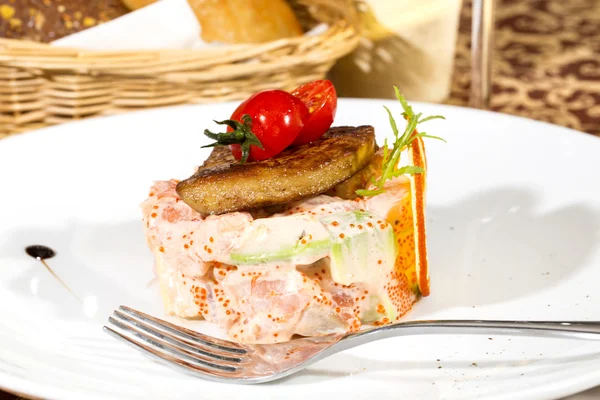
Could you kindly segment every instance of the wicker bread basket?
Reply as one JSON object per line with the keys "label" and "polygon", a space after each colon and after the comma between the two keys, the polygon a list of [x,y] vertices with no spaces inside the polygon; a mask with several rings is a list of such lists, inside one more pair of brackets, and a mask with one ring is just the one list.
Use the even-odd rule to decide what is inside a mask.
{"label": "wicker bread basket", "polygon": [[304,36],[253,45],[234,45],[208,49],[125,52],[71,50],[22,40],[0,39],[0,138],[37,128],[95,116],[113,114],[153,107],[194,103],[203,103],[241,99],[258,90],[269,88],[280,88],[288,90],[311,80],[323,78],[337,60],[352,51],[359,42],[356,2],[352,0],[288,0],[305,30],[321,22],[330,25],[325,32],[314,36]]}

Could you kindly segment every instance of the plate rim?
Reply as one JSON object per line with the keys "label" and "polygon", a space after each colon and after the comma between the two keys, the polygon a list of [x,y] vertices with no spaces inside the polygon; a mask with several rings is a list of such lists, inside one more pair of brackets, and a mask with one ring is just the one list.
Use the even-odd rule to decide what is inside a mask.
{"label": "plate rim", "polygon": [[[201,109],[207,107],[221,106],[225,107],[238,105],[241,100],[214,103],[165,106],[133,111],[121,114],[97,116],[80,120],[39,128],[19,134],[9,136],[0,141],[0,149],[6,143],[25,137],[29,138],[39,135],[54,134],[65,129],[73,129],[78,126],[83,125],[95,124],[101,121],[127,119],[138,119],[150,114],[177,112],[185,110]],[[600,137],[589,133],[560,125],[527,117],[508,114],[496,111],[476,109],[457,105],[410,101],[411,106],[416,107],[423,106],[479,114],[485,114],[505,120],[510,120],[517,124],[526,123],[533,123],[541,127],[546,127],[562,134],[577,135],[582,138],[588,137],[591,141],[600,145]],[[77,396],[81,391],[67,393],[64,389],[18,377],[0,371],[0,390],[15,394],[19,396],[32,398],[45,398],[40,396],[52,396]],[[585,374],[585,379],[558,381],[552,385],[559,386],[558,382],[562,382],[563,393],[559,394],[562,397],[578,393],[600,385],[600,370]],[[386,104],[397,100],[382,98],[370,98],[340,97],[341,102],[349,104],[355,103]],[[537,388],[540,395],[552,396],[557,394],[556,390],[547,390],[551,385],[545,385],[541,388]],[[98,394],[91,392],[84,392],[95,398]],[[518,395],[519,392],[512,392],[511,396]],[[27,390],[36,386],[37,390]]]}
{"label": "plate rim", "polygon": [[[230,101],[194,104],[184,104],[163,106],[130,111],[124,113],[105,115],[100,115],[78,120],[74,120],[55,125],[51,125],[26,131],[22,133],[12,134],[0,140],[0,144],[13,141],[23,137],[29,137],[32,135],[47,134],[46,132],[60,131],[65,127],[93,124],[100,121],[126,119],[141,117],[147,114],[176,112],[181,110],[198,108],[227,106],[236,107],[243,100],[230,100]],[[529,117],[504,113],[499,111],[473,108],[471,107],[458,105],[416,101],[409,101],[411,106],[439,108],[477,114],[486,114],[496,118],[518,122],[539,124],[555,130],[559,130],[593,140],[600,141],[600,136],[583,131],[546,121],[536,119]],[[397,100],[390,98],[369,98],[347,97],[339,97],[337,102],[351,103],[384,103],[397,102]]]}

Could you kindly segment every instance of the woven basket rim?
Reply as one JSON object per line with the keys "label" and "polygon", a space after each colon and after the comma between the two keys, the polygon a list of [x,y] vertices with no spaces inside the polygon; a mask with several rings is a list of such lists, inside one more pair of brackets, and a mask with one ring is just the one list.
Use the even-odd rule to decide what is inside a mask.
{"label": "woven basket rim", "polygon": [[165,55],[174,55],[194,53],[207,55],[233,51],[241,49],[252,49],[269,48],[279,44],[295,44],[316,38],[330,36],[336,32],[354,31],[358,35],[358,29],[352,24],[344,20],[339,20],[334,23],[328,25],[327,29],[319,33],[308,35],[306,34],[294,37],[279,39],[261,43],[225,44],[200,48],[170,49],[172,48],[156,49],[116,50],[102,50],[86,49],[74,47],[58,46],[54,46],[50,43],[42,43],[24,39],[4,38],[0,37],[0,50],[15,52],[15,50],[35,49],[44,50],[54,53],[53,56],[58,57],[62,56],[71,57],[75,54],[79,56],[121,56],[125,54],[154,54],[159,53]]}
{"label": "woven basket rim", "polygon": [[303,26],[306,32],[318,24],[328,24],[324,29],[299,36],[260,43],[228,44],[203,48],[185,49],[96,50],[65,47],[21,39],[0,38],[0,101],[5,103],[0,111],[0,138],[32,129],[95,116],[110,115],[156,107],[229,101],[238,101],[256,91],[274,88],[289,90],[311,80],[323,79],[337,60],[349,54],[358,46],[361,34],[354,7],[348,6],[360,0],[341,0],[334,2],[327,0],[287,0],[303,8],[298,8],[299,16],[306,22]]}

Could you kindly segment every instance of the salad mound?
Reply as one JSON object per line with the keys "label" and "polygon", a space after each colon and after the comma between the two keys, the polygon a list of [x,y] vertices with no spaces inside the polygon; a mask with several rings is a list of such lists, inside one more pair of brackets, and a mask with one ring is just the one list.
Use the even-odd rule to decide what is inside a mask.
{"label": "salad mound", "polygon": [[[384,325],[400,320],[420,297],[430,295],[425,223],[425,197],[427,168],[423,138],[432,136],[417,132],[416,125],[429,119],[415,113],[396,89],[407,125],[403,131],[399,130],[391,112],[387,109],[393,134],[392,146],[386,140],[381,147],[352,158],[352,153],[371,139],[362,139],[347,153],[336,151],[336,157],[361,160],[360,168],[355,162],[352,174],[323,177],[329,185],[308,185],[312,190],[299,192],[290,176],[297,174],[297,182],[302,182],[306,169],[287,168],[291,173],[278,190],[296,193],[285,201],[268,201],[257,207],[242,201],[228,201],[226,210],[205,213],[197,197],[191,200],[189,192],[181,193],[181,182],[175,179],[155,182],[141,206],[147,243],[153,253],[166,313],[184,318],[203,318],[222,327],[233,340],[249,343],[271,343],[289,340],[296,336],[319,336],[355,332],[365,325]],[[312,124],[309,143],[294,144],[303,129],[303,123],[296,127],[295,137],[286,137],[288,144],[264,159],[252,158],[253,147],[273,139],[267,125],[255,130],[252,116],[244,113],[242,134],[233,133],[241,126],[228,120],[232,135],[207,134],[217,140],[213,154],[204,164],[218,177],[209,183],[197,184],[192,192],[199,192],[211,200],[212,210],[218,209],[220,196],[229,196],[226,190],[214,192],[215,186],[226,187],[219,179],[232,179],[219,171],[254,169],[257,165],[278,165],[288,159],[298,160],[315,155],[310,168],[316,170],[341,163],[322,156],[332,132],[331,123]],[[260,200],[264,193],[259,188],[272,182],[262,174],[247,174],[243,180],[236,178],[236,185],[248,184],[254,188],[252,197]],[[321,110],[313,97],[303,121],[307,123],[314,110]],[[240,154],[232,147],[234,140],[238,142]],[[360,127],[361,132],[372,131],[372,127]],[[352,135],[352,127],[344,127],[346,134]],[[314,126],[326,130],[317,135]],[[321,116],[318,122],[331,120]],[[310,180],[321,179],[317,173]]]}

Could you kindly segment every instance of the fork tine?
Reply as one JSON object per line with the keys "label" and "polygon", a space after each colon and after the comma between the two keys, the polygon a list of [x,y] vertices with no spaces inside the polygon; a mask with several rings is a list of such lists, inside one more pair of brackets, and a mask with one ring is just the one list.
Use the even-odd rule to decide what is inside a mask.
{"label": "fork tine", "polygon": [[[228,382],[235,380],[236,376],[228,376],[234,373],[234,372],[211,369],[203,365],[180,358],[163,351],[159,350],[152,345],[135,339],[108,326],[104,326],[103,330],[110,335],[141,351],[146,355],[165,365],[178,368],[184,371],[209,380],[220,382]],[[250,379],[247,383],[254,383]],[[240,383],[246,383],[243,381]]]}
{"label": "fork tine", "polygon": [[181,366],[184,366],[200,372],[206,373],[221,374],[234,373],[239,369],[232,365],[225,365],[218,362],[209,361],[204,358],[188,353],[177,347],[152,337],[137,329],[135,326],[127,325],[109,316],[109,324],[104,326],[107,331],[146,351],[146,352]]}
{"label": "fork tine", "polygon": [[133,317],[158,331],[166,332],[182,341],[195,345],[202,345],[223,351],[236,354],[244,354],[248,353],[249,348],[241,344],[208,336],[167,322],[126,306],[120,306],[118,310],[123,313]]}
{"label": "fork tine", "polygon": [[117,320],[124,325],[137,328],[138,331],[143,331],[143,333],[155,340],[159,340],[177,348],[185,352],[201,358],[206,361],[212,362],[219,361],[227,363],[240,363],[248,359],[241,354],[237,357],[233,357],[226,353],[214,348],[200,346],[196,344],[192,345],[177,338],[167,332],[162,332],[152,328],[143,322],[123,314],[120,310],[114,310],[113,317],[109,318],[109,322],[113,322]]}

